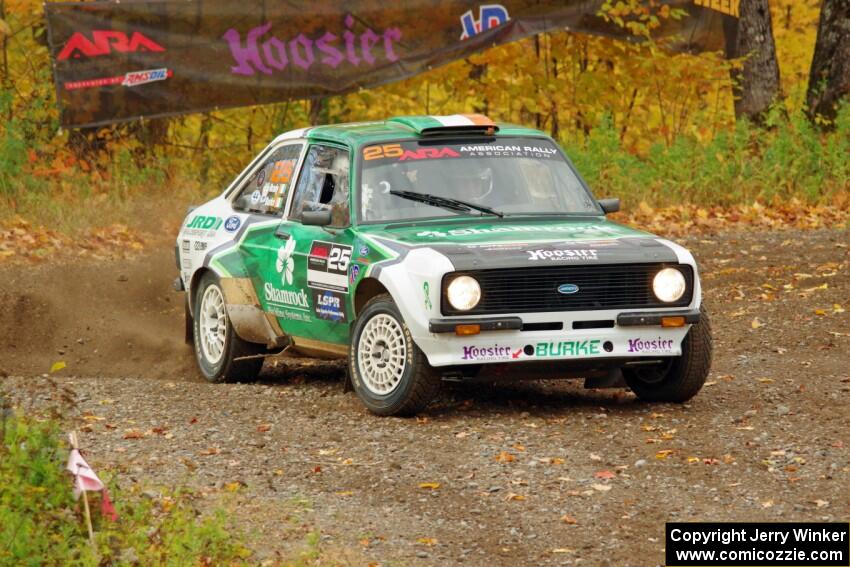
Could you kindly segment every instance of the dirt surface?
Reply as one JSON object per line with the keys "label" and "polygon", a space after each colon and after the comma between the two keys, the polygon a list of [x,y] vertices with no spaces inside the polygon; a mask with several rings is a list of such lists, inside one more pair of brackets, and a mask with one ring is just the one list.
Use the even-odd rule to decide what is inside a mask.
{"label": "dirt surface", "polygon": [[[713,315],[715,350],[714,368],[705,389],[687,405],[649,405],[620,390],[583,390],[579,382],[455,385],[417,419],[376,418],[366,412],[353,393],[342,393],[339,364],[286,358],[267,365],[258,383],[211,386],[198,377],[190,348],[183,344],[182,297],[169,288],[175,274],[172,250],[156,251],[122,263],[45,264],[39,267],[0,267],[1,388],[21,407],[63,406],[69,427],[83,428],[81,441],[96,468],[112,470],[122,484],[152,487],[188,484],[213,501],[229,498],[235,524],[249,532],[258,561],[283,556],[302,545],[304,534],[317,529],[329,561],[354,564],[504,564],[661,565],[665,521],[847,521],[850,517],[850,256],[848,231],[784,231],[695,237],[682,240],[700,259],[707,304]],[[46,376],[52,364],[64,360],[67,368]],[[74,403],[61,405],[62,390],[70,391]]]}

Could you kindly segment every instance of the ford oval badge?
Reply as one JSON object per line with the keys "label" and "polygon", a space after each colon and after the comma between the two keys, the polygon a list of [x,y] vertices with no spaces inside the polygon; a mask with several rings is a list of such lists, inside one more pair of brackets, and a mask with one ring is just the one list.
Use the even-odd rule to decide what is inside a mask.
{"label": "ford oval badge", "polygon": [[579,292],[579,287],[574,284],[563,284],[557,287],[557,291],[562,294],[573,294]]}

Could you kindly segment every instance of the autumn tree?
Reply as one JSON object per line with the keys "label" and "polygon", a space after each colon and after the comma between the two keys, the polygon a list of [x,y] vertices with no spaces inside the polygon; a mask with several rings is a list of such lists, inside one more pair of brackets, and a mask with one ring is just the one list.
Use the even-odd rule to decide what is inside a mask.
{"label": "autumn tree", "polygon": [[726,49],[727,58],[744,58],[742,68],[734,68],[730,71],[733,84],[735,114],[738,119],[745,117],[760,123],[764,114],[780,95],[780,76],[768,0],[741,0],[737,30],[727,28]]}
{"label": "autumn tree", "polygon": [[837,106],[840,99],[850,93],[850,0],[823,0],[821,4],[821,12],[814,54],[811,65],[807,95],[808,114],[813,121],[818,115],[830,122],[835,118]]}

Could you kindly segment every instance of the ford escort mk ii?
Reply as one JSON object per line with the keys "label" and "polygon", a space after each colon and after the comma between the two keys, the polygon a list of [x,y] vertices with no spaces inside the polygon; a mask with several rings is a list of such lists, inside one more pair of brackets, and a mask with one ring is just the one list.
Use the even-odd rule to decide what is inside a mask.
{"label": "ford escort mk ii", "polygon": [[282,134],[260,153],[220,196],[189,212],[177,239],[178,290],[186,292],[187,339],[193,342],[201,373],[213,383],[257,376],[266,356],[288,349],[314,356],[347,358],[349,380],[368,409],[382,415],[416,413],[433,400],[441,381],[507,378],[585,378],[587,387],[628,386],[644,401],[686,402],[703,386],[711,363],[711,338],[694,257],[681,245],[605,219],[620,207],[617,199],[596,199],[559,146],[541,131],[493,122],[481,115],[397,117],[385,121],[306,128]]}

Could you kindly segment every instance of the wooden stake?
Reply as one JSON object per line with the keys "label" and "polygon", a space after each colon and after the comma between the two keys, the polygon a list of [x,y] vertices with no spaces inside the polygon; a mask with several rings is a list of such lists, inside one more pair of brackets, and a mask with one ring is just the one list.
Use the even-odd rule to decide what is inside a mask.
{"label": "wooden stake", "polygon": [[[93,529],[89,504],[87,496],[87,491],[83,490],[82,494],[84,506],[84,513],[90,544],[96,551],[96,545],[95,545]],[[69,435],[69,441],[72,449],[79,450],[77,432],[73,431]]]}

